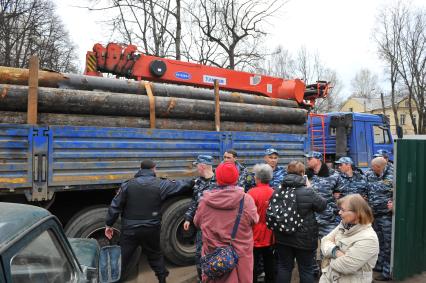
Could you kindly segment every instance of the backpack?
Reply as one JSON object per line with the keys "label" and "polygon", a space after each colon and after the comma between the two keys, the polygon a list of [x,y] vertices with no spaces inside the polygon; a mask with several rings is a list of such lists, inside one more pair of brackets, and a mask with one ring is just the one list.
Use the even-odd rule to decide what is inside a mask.
{"label": "backpack", "polygon": [[268,208],[266,212],[266,223],[268,228],[276,232],[281,232],[287,234],[291,234],[297,231],[297,229],[303,224],[303,220],[297,211],[297,206],[295,188],[293,187],[282,187],[279,191],[274,193],[270,200]]}

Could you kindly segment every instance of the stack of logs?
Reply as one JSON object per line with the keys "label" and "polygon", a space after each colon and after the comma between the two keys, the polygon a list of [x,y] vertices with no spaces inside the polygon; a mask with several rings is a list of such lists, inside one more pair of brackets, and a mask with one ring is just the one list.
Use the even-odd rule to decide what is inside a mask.
{"label": "stack of logs", "polygon": [[[148,94],[151,88],[155,101],[155,128],[162,129],[215,130],[215,95],[213,90],[179,85],[175,85],[89,76],[43,71],[38,71],[38,124],[57,125],[120,127],[137,127],[146,128],[153,127],[152,118],[150,123],[150,102]],[[280,99],[274,99],[262,96],[224,91],[219,91],[220,105],[220,131],[241,131],[302,134],[306,133],[305,124],[307,116],[307,111],[299,107],[295,101]],[[0,123],[27,123],[28,84],[29,69],[19,69],[0,66]]]}

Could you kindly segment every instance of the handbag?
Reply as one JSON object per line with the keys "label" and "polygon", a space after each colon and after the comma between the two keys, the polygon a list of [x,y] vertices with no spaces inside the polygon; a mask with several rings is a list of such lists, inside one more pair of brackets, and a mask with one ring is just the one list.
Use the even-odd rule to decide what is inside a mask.
{"label": "handbag", "polygon": [[238,256],[232,244],[232,240],[233,241],[237,232],[244,205],[244,196],[240,202],[239,210],[236,219],[232,232],[231,236],[231,240],[228,246],[220,247],[216,248],[213,252],[201,257],[200,261],[202,272],[210,279],[217,279],[232,271],[238,263]]}

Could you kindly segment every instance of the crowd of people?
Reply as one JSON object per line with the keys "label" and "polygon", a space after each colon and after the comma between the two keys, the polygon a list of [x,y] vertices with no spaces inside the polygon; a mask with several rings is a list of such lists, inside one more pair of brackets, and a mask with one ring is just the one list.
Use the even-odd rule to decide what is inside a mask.
{"label": "crowd of people", "polygon": [[[286,168],[279,166],[279,151],[269,147],[265,152],[263,164],[257,164],[250,171],[238,161],[238,152],[229,148],[224,154],[222,162],[214,169],[212,155],[199,155],[193,163],[199,176],[191,180],[171,181],[155,177],[155,163],[150,160],[142,161],[140,170],[134,178],[122,184],[108,211],[105,234],[110,239],[113,234],[112,226],[121,214],[121,225],[120,244],[122,248],[122,267],[124,275],[135,247],[141,246],[160,283],[165,282],[168,274],[160,248],[161,204],[168,196],[192,190],[192,200],[184,216],[183,229],[188,230],[193,224],[196,230],[195,244],[196,248],[195,260],[199,282],[257,282],[259,274],[264,273],[264,282],[290,282],[296,261],[298,266],[300,282],[314,282],[318,279],[322,282],[372,282],[374,270],[380,273],[374,279],[380,281],[387,281],[391,279],[390,263],[393,199],[393,168],[386,151],[379,151],[371,161],[371,168],[365,173],[357,168],[350,157],[342,157],[335,162],[335,170],[328,165],[320,152],[312,151],[305,155],[307,162],[291,161]],[[232,245],[239,258],[233,270],[218,278],[211,278],[206,274],[203,259],[217,248]],[[270,226],[266,216],[272,205],[279,213],[278,218],[291,213],[282,210],[296,207],[295,216],[284,220],[299,222],[293,232],[284,231]],[[276,201],[281,194],[285,195],[287,202],[296,202],[292,207]],[[320,242],[320,253],[316,252]]]}

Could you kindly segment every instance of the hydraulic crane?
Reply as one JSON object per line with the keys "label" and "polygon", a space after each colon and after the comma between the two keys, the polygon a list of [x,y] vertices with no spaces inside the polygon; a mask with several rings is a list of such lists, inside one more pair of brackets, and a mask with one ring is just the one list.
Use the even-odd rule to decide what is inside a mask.
{"label": "hydraulic crane", "polygon": [[85,75],[102,76],[102,73],[110,73],[120,77],[124,77],[137,80],[146,80],[166,83],[187,85],[205,88],[212,88],[215,80],[217,80],[221,89],[246,93],[258,94],[272,98],[281,99],[288,99],[297,101],[302,107],[312,107],[317,98],[323,98],[328,95],[330,88],[330,83],[323,81],[319,81],[314,84],[306,85],[301,79],[288,80],[280,78],[221,68],[163,58],[147,55],[139,52],[135,45],[125,45],[114,43],[110,43],[105,47],[98,43],[94,45],[93,51],[87,51]]}

